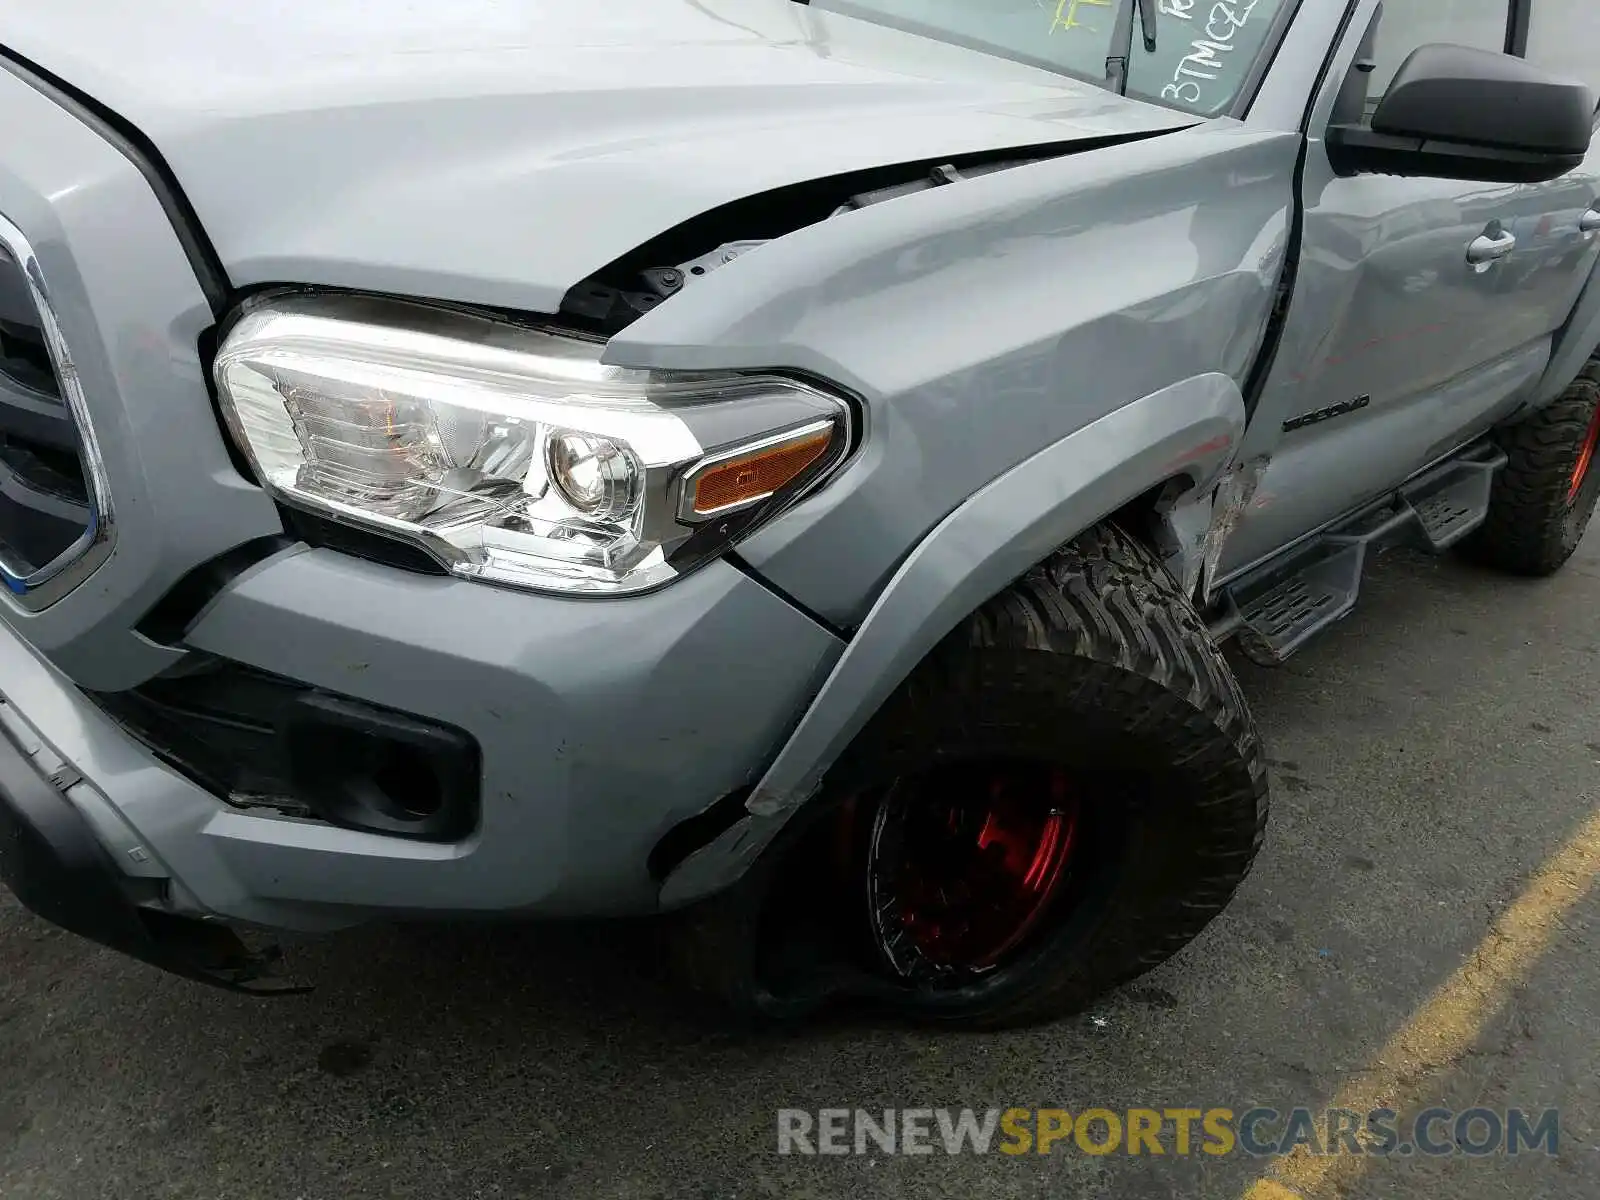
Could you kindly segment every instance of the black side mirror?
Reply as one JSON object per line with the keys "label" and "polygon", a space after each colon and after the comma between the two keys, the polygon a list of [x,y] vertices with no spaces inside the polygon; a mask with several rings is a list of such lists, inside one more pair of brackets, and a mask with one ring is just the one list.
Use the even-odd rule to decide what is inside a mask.
{"label": "black side mirror", "polygon": [[1587,154],[1594,129],[1597,102],[1585,85],[1553,76],[1516,57],[1461,46],[1434,44],[1419,47],[1400,67],[1369,126],[1337,126],[1329,131],[1328,148],[1334,168],[1342,174],[1373,173],[1512,183],[1545,182],[1579,167]]}

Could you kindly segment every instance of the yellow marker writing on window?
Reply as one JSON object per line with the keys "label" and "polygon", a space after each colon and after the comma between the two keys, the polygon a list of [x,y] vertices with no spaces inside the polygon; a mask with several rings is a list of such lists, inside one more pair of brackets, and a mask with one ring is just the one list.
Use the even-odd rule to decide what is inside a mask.
{"label": "yellow marker writing on window", "polygon": [[1093,27],[1086,24],[1078,19],[1079,10],[1084,7],[1105,8],[1112,8],[1115,0],[1057,0],[1051,28],[1052,33],[1058,29],[1070,30],[1076,28],[1086,28],[1093,31]]}

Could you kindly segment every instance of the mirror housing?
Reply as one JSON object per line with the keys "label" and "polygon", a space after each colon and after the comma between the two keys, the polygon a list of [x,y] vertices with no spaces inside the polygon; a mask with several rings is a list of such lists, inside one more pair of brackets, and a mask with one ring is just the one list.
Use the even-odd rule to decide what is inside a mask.
{"label": "mirror housing", "polygon": [[1597,101],[1586,85],[1554,76],[1514,56],[1454,45],[1432,44],[1419,47],[1403,63],[1367,126],[1340,125],[1330,129],[1327,144],[1333,167],[1342,175],[1369,173],[1511,183],[1536,183],[1555,179],[1579,166],[1587,155],[1594,130]]}

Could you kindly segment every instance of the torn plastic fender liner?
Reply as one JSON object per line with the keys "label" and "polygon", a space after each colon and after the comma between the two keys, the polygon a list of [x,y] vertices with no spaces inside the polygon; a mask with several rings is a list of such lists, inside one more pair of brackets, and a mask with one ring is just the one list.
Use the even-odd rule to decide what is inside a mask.
{"label": "torn plastic fender liner", "polygon": [[1245,428],[1245,407],[1238,383],[1224,374],[1210,373],[1190,378],[1113,411],[1035,454],[969,498],[915,548],[880,596],[804,717],[745,803],[749,816],[682,861],[663,883],[662,907],[679,907],[730,885],[752,865],[796,811],[817,793],[826,772],[857,733],[925,655],[968,614],[1076,534],[1172,476],[1175,466],[1190,482],[1186,497],[1211,491],[1234,456]]}
{"label": "torn plastic fender liner", "polygon": [[[1241,517],[1248,509],[1270,462],[1268,455],[1260,455],[1235,465],[1225,473],[1217,488],[1212,513],[1203,541],[1203,559],[1200,565],[1200,604],[1207,607],[1215,597],[1217,575],[1223,549]],[[1191,583],[1190,595],[1195,591]]]}

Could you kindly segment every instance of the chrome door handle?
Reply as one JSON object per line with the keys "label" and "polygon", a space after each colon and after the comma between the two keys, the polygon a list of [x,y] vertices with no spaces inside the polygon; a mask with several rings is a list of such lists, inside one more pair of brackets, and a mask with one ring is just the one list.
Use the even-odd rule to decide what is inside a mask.
{"label": "chrome door handle", "polygon": [[1590,208],[1580,219],[1579,228],[1582,233],[1589,234],[1600,231],[1600,208]]}
{"label": "chrome door handle", "polygon": [[1517,245],[1516,237],[1509,232],[1502,231],[1497,235],[1486,233],[1475,239],[1469,246],[1467,252],[1467,262],[1477,267],[1485,267],[1510,255]]}

